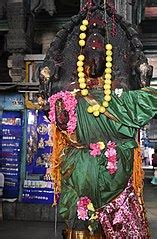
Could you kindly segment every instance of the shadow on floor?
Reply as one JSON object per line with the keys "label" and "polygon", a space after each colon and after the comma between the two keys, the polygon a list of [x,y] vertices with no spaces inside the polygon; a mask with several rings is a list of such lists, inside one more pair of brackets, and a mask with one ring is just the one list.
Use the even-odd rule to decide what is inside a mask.
{"label": "shadow on floor", "polygon": [[[0,239],[56,239],[62,239],[61,233],[63,228],[64,228],[64,224],[62,223],[58,223],[57,228],[57,234],[56,238],[55,237],[55,232],[54,223],[50,222],[41,222],[21,221],[4,221],[0,222]],[[153,186],[150,182],[151,179],[146,179],[145,182],[144,193],[144,197],[147,214],[148,219],[150,227],[151,234],[151,238],[153,239],[157,239],[157,186]]]}

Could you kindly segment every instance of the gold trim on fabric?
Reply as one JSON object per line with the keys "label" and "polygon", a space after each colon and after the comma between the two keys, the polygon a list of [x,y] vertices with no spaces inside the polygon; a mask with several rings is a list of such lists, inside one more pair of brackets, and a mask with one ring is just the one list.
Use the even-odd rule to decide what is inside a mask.
{"label": "gold trim on fabric", "polygon": [[141,90],[145,92],[151,93],[156,95],[157,94],[157,90],[156,90],[152,88],[142,88]]}
{"label": "gold trim on fabric", "polygon": [[90,231],[82,231],[70,230],[66,230],[65,235],[66,235],[66,239],[104,239],[106,238],[104,234],[103,236],[100,232],[100,234],[96,234],[92,235],[88,232]]}
{"label": "gold trim on fabric", "polygon": [[75,168],[75,165],[73,164],[64,172],[62,172],[62,177],[65,178],[69,178],[72,174]]}
{"label": "gold trim on fabric", "polygon": [[76,132],[72,134],[71,135],[67,133],[67,132],[62,130],[62,133],[66,136],[67,144],[68,142],[70,146],[71,145],[78,149],[88,148],[87,147],[87,146],[79,144],[77,141]]}

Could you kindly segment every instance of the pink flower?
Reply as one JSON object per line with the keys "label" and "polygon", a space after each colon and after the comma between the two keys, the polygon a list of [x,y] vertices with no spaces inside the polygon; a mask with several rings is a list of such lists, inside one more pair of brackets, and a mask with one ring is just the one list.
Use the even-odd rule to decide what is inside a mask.
{"label": "pink flower", "polygon": [[81,197],[77,203],[78,208],[79,207],[83,207],[87,209],[87,205],[92,202],[91,201],[86,195],[85,197]]}
{"label": "pink flower", "polygon": [[108,162],[107,167],[108,170],[110,174],[114,174],[117,170],[117,165],[114,163]]}
{"label": "pink flower", "polygon": [[117,147],[116,146],[115,142],[109,141],[107,144],[108,149],[113,148]]}
{"label": "pink flower", "polygon": [[108,157],[112,157],[116,156],[116,150],[113,148],[109,148],[111,149],[107,149],[106,153],[105,151],[105,156]]}
{"label": "pink flower", "polygon": [[90,202],[91,204],[91,201],[88,197],[84,196],[86,197],[81,197],[77,203],[77,212],[78,218],[84,221],[89,219],[88,215],[88,211],[87,207]]}
{"label": "pink flower", "polygon": [[89,219],[88,214],[88,210],[86,210],[83,208],[79,208],[77,211],[78,219],[80,219],[84,221]]}
{"label": "pink flower", "polygon": [[109,141],[107,145],[107,152],[106,150],[105,155],[107,158],[108,159],[107,168],[110,174],[114,174],[117,170],[117,159],[116,155],[117,155],[115,147],[116,147],[116,144],[113,142]]}
{"label": "pink flower", "polygon": [[101,155],[101,153],[100,144],[98,143],[91,143],[90,146],[91,151],[90,149],[90,155],[92,155],[94,157]]}
{"label": "pink flower", "polygon": [[77,101],[73,95],[72,96],[71,92],[65,91],[66,92],[60,91],[62,92],[59,92],[54,95],[53,95],[49,98],[50,108],[49,117],[52,123],[55,123],[56,121],[55,106],[56,102],[58,99],[62,99],[64,103],[65,110],[68,112],[69,116],[69,120],[67,126],[67,130],[69,134],[72,134],[74,131],[76,127],[77,120],[76,113],[75,108],[76,110]]}

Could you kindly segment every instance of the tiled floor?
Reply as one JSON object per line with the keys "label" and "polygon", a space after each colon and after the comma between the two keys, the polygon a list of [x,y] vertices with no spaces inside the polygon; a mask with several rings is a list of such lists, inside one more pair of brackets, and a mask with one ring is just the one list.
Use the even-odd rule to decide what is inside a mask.
{"label": "tiled floor", "polygon": [[[4,222],[0,222],[0,239],[55,239],[55,233],[54,224],[49,222],[33,222],[11,221],[2,221]],[[147,179],[145,184],[145,188],[144,195],[147,213],[148,218],[151,232],[151,238],[153,239],[157,239],[157,186],[154,186],[150,184],[150,179]],[[61,232],[64,226],[63,224],[59,223],[57,227],[57,233],[56,239],[62,239]]]}

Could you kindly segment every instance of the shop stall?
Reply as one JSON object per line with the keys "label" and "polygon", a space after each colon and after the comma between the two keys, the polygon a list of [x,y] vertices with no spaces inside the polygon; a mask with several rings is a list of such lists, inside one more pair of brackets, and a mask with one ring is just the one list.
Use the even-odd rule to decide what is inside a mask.
{"label": "shop stall", "polygon": [[0,171],[4,176],[5,179],[4,182],[3,198],[8,199],[17,199],[19,195],[20,177],[21,155],[21,150],[23,146],[22,144],[23,130],[24,117],[23,111],[24,113],[24,100],[22,94],[13,94],[3,95],[0,96],[1,108],[0,141]]}

